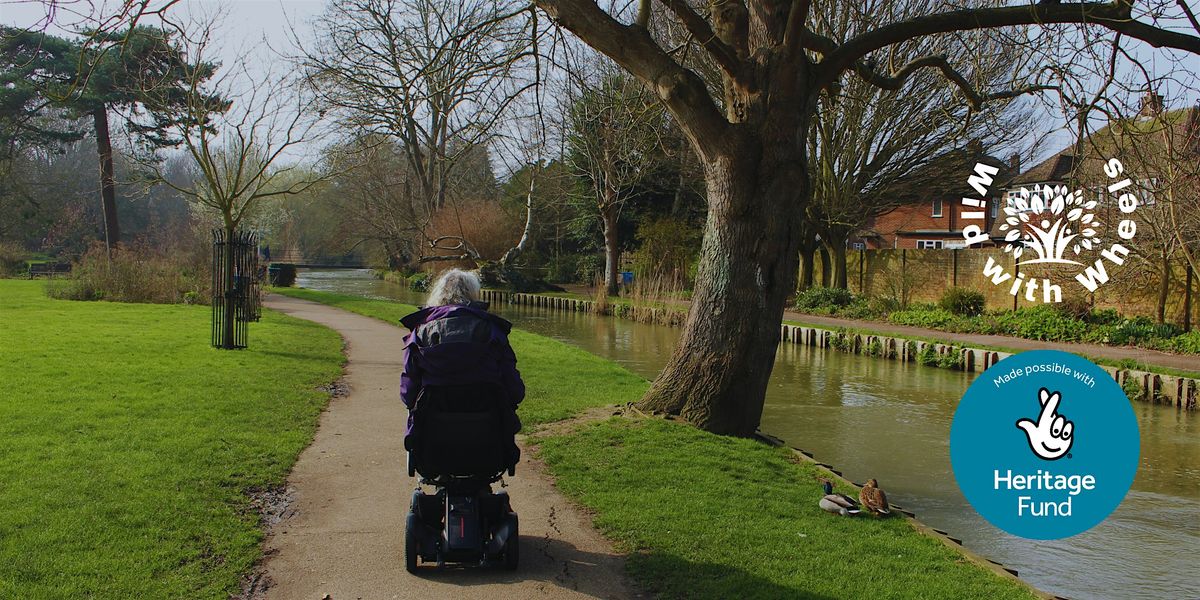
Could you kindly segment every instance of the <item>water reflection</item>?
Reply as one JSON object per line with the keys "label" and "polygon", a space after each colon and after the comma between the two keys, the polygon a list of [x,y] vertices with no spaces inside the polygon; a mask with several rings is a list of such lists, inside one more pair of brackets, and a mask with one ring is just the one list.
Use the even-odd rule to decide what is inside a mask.
{"label": "water reflection", "polygon": [[[1016,538],[991,527],[968,506],[953,480],[948,451],[949,428],[957,402],[975,375],[786,344],[780,348],[770,384],[762,429],[838,467],[853,481],[877,477],[894,502],[916,512],[923,521],[963,539],[968,547],[1020,571],[1023,578],[1045,590],[1072,598],[1200,598],[1196,562],[1200,555],[1200,415],[1183,413],[1169,407],[1135,403],[1142,437],[1141,463],[1133,489],[1110,519],[1090,531],[1066,540],[1044,542]],[[612,360],[647,378],[653,378],[671,355],[679,330],[572,312],[502,305],[492,308],[524,329],[558,339]],[[419,303],[423,298],[400,286],[372,279],[366,271],[301,271],[299,286]]]}

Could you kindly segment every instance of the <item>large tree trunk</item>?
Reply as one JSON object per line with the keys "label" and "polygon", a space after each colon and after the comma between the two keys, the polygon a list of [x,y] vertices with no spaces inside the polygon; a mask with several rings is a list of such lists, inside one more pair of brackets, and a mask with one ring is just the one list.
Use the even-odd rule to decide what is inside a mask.
{"label": "large tree trunk", "polygon": [[826,244],[822,243],[818,247],[822,262],[821,269],[821,286],[827,288],[831,286],[832,273],[830,253]]}
{"label": "large tree trunk", "polygon": [[[672,358],[639,404],[644,409],[679,414],[699,428],[722,434],[751,435],[758,427],[780,333],[780,325],[787,298],[794,292],[798,265],[800,215],[809,193],[803,145],[794,143],[801,135],[784,140],[744,132],[726,145],[724,151],[704,161],[709,208],[696,285],[685,327]],[[792,123],[803,106],[793,108]],[[775,131],[788,130],[786,123]]]}
{"label": "large tree trunk", "polygon": [[833,239],[829,245],[832,256],[833,268],[833,276],[832,287],[840,289],[848,289],[847,256],[846,245],[845,240]]}
{"label": "large tree trunk", "polygon": [[618,293],[619,263],[618,212],[616,206],[610,203],[602,212],[603,234],[605,245],[605,265],[604,284],[609,295],[614,295]]}
{"label": "large tree trunk", "polygon": [[810,289],[814,283],[814,274],[816,249],[813,247],[802,247],[800,253],[800,280],[798,289],[802,291]]}
{"label": "large tree trunk", "polygon": [[110,254],[120,241],[120,234],[115,195],[113,153],[110,136],[106,107],[102,106],[93,112],[95,130],[100,167],[100,177],[103,213],[105,225],[105,237],[106,247]]}

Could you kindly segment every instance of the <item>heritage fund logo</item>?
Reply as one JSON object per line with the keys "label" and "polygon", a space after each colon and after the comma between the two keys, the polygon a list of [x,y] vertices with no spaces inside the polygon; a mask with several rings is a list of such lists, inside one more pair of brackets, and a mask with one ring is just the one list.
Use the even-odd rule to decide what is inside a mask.
{"label": "heritage fund logo", "polygon": [[1050,393],[1046,388],[1040,388],[1038,396],[1042,406],[1037,421],[1026,418],[1017,421],[1016,426],[1026,433],[1030,448],[1035,454],[1046,460],[1057,460],[1068,453],[1073,442],[1074,424],[1056,411],[1061,400],[1061,392]]}
{"label": "heritage fund logo", "polygon": [[[1003,207],[1004,220],[997,229],[1003,235],[1003,251],[1012,255],[1017,268],[1012,270],[989,257],[981,273],[994,285],[1006,287],[1010,295],[1032,302],[1057,303],[1062,301],[1062,281],[1057,282],[1047,277],[1030,277],[1018,268],[1024,265],[1057,265],[1073,276],[1073,281],[1089,292],[1094,292],[1110,278],[1109,267],[1123,265],[1130,250],[1121,243],[1131,241],[1137,233],[1137,222],[1132,218],[1140,202],[1132,187],[1134,181],[1124,175],[1124,165],[1116,158],[1105,162],[1103,170],[1109,181],[1103,188],[1115,200],[1121,216],[1114,230],[1107,232],[1095,213],[1100,200],[1088,197],[1082,189],[1071,191],[1066,186],[1038,185],[1031,189],[1021,188]],[[981,223],[964,226],[963,235],[968,246],[990,241],[993,235],[985,228],[989,191],[998,168],[978,162],[967,182],[981,198],[962,198],[964,221],[977,220]]]}
{"label": "heritage fund logo", "polygon": [[1112,377],[1097,365],[1074,354],[1051,350],[1037,350],[1014,355],[989,368],[971,384],[955,412],[950,435],[951,464],[957,483],[970,504],[991,524],[1013,535],[1033,539],[1057,539],[1076,535],[1100,523],[1119,505],[1130,488],[1137,470],[1140,443],[1137,421],[1130,403]]}

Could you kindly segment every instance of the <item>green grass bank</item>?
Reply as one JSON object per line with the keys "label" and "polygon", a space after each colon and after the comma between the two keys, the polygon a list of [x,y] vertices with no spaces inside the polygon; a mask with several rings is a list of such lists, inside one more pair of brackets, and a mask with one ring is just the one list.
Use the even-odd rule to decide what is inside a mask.
{"label": "green grass bank", "polygon": [[[628,567],[633,578],[645,588],[670,598],[1031,598],[1036,596],[1022,585],[981,568],[938,541],[919,533],[904,519],[841,518],[826,514],[816,506],[821,494],[818,467],[799,461],[791,451],[753,441],[712,435],[681,424],[652,419],[615,418],[585,424],[576,431],[535,433],[532,437],[562,491],[595,513],[595,524],[629,556]],[[529,393],[521,412],[527,425],[565,418],[586,407],[626,403],[637,399],[648,383],[617,365],[556,341],[515,330],[512,340]],[[388,301],[288,288],[277,292],[335,305],[394,324],[413,307]]]}
{"label": "green grass bank", "polygon": [[264,310],[263,322],[251,325],[249,350],[221,351],[208,347],[210,310],[206,307],[62,301],[46,298],[42,281],[0,280],[0,380],[6,385],[0,403],[0,598],[228,598],[261,554],[259,516],[250,506],[252,490],[280,484],[303,448],[309,444],[329,394],[318,387],[339,378],[344,359],[338,334],[315,324]]}

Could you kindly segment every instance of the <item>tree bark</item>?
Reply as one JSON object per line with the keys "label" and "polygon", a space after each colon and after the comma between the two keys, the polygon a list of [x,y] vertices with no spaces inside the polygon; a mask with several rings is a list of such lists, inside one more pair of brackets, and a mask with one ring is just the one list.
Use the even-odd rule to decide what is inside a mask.
{"label": "tree bark", "polygon": [[813,247],[802,247],[800,253],[800,277],[799,290],[802,291],[810,289],[814,283],[815,255],[817,250]]}
{"label": "tree bark", "polygon": [[826,244],[823,243],[818,246],[818,251],[820,254],[822,260],[821,271],[821,286],[827,288],[831,286],[832,273],[830,253]]}
{"label": "tree bark", "polygon": [[833,269],[833,276],[832,287],[840,289],[848,289],[847,254],[845,240],[835,240],[830,241],[829,247],[832,255]]}
{"label": "tree bark", "polygon": [[1158,293],[1156,317],[1157,323],[1165,323],[1166,305],[1169,296],[1171,276],[1171,264],[1169,255],[1163,252],[1161,267],[1162,271]]}
{"label": "tree bark", "polygon": [[[715,433],[746,436],[757,430],[780,335],[780,325],[787,300],[794,293],[798,264],[800,213],[809,193],[803,145],[742,131],[722,152],[704,161],[709,208],[696,285],[685,326],[673,356],[640,403],[641,409],[678,414],[696,426]],[[804,113],[803,104],[793,110],[793,115]],[[758,130],[769,133],[769,126]]]}
{"label": "tree bark", "polygon": [[106,107],[102,106],[93,111],[94,124],[100,168],[100,177],[103,215],[105,226],[105,241],[107,250],[111,254],[120,241],[119,223],[115,198],[115,189],[113,155]]}
{"label": "tree bark", "polygon": [[605,278],[604,282],[608,295],[614,295],[618,294],[619,262],[620,254],[619,250],[618,225],[618,212],[616,206],[610,203],[606,208],[602,210],[603,234],[605,245]]}

